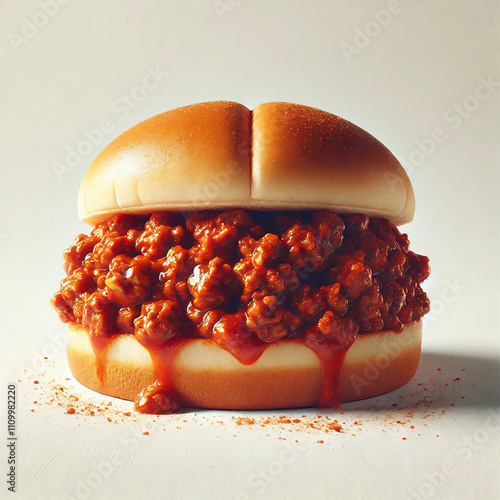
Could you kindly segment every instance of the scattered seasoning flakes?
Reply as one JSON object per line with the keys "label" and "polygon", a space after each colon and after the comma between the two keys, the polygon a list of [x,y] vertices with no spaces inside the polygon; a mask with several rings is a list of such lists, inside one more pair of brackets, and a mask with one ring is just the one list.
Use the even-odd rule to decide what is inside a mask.
{"label": "scattered seasoning flakes", "polygon": [[143,434],[144,435],[149,435],[149,432],[148,431],[144,431]]}
{"label": "scattered seasoning flakes", "polygon": [[243,425],[251,426],[256,425],[262,428],[273,427],[291,432],[298,431],[307,432],[322,431],[326,433],[331,431],[342,432],[342,428],[337,419],[332,419],[328,416],[318,415],[309,418],[303,415],[301,420],[297,418],[292,419],[284,415],[280,416],[250,418],[248,417],[232,417],[233,422],[240,426]]}
{"label": "scattered seasoning flakes", "polygon": [[[426,419],[444,418],[445,410],[431,411],[436,403],[440,401],[440,393],[434,389],[437,385],[442,389],[446,384],[429,381],[417,383],[419,393],[423,399],[414,399],[417,394],[411,393],[387,399],[385,404],[386,413],[379,412],[381,400],[376,400],[376,404],[369,408],[365,408],[359,413],[348,411],[339,411],[326,414],[304,414],[300,416],[281,414],[269,416],[259,416],[255,413],[250,416],[232,417],[228,420],[210,416],[210,412],[174,415],[152,418],[129,411],[132,403],[122,402],[117,400],[107,401],[97,393],[83,396],[75,387],[72,379],[43,370],[35,375],[26,374],[26,379],[31,383],[32,391],[26,394],[27,402],[38,405],[39,409],[46,407],[70,414],[77,414],[76,419],[87,418],[87,422],[95,419],[96,424],[105,421],[116,424],[127,422],[142,422],[145,418],[149,424],[165,426],[165,423],[182,430],[181,422],[192,423],[200,426],[207,425],[224,426],[231,425],[246,426],[270,438],[272,436],[264,430],[279,430],[281,440],[286,440],[282,433],[291,433],[295,434],[291,439],[298,443],[299,439],[292,439],[301,434],[325,434],[343,433],[354,436],[367,430],[387,433],[396,431],[395,426],[405,426],[405,429],[419,429],[426,426]],[[54,362],[48,361],[47,368],[57,367]],[[333,417],[342,415],[345,420],[340,422]]]}
{"label": "scattered seasoning flakes", "polygon": [[437,368],[437,371],[441,371],[441,368]]}

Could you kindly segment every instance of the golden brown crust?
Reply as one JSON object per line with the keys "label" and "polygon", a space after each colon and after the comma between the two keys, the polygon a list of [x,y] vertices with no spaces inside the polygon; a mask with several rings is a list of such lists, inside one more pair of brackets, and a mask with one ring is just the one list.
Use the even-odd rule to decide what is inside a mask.
{"label": "golden brown crust", "polygon": [[[186,344],[175,358],[174,385],[182,406],[189,407],[228,409],[272,409],[315,406],[319,405],[321,386],[321,364],[312,350],[296,340],[282,340],[271,344],[253,365],[243,365],[230,354],[211,341],[199,339]],[[420,356],[421,334],[422,326],[421,321],[404,329],[401,333],[381,332],[359,336],[346,354],[339,380],[340,399],[345,402],[375,396],[396,389],[410,380],[416,371]],[[96,360],[88,338],[88,330],[80,325],[70,324],[68,329],[67,354],[72,373],[80,383],[99,392],[124,399],[134,400],[142,389],[154,382],[156,378],[149,353],[131,336],[120,335],[111,343],[105,359],[103,376],[98,378]]]}
{"label": "golden brown crust", "polygon": [[288,203],[329,209],[344,213],[352,212],[387,218],[397,224],[411,221],[414,213],[414,196],[411,184],[402,166],[387,148],[363,129],[337,116],[318,109],[290,103],[276,102],[259,105],[253,111],[253,125],[252,199],[258,202]]}
{"label": "golden brown crust", "polygon": [[243,105],[231,102],[218,101],[187,106],[162,113],[137,124],[112,141],[96,158],[86,173],[80,188],[78,204],[81,221],[94,224],[118,212],[142,213],[171,208],[181,208],[195,205],[210,207],[214,201],[221,201],[228,206],[250,200],[250,158],[248,145],[250,134],[250,111]]}
{"label": "golden brown crust", "polygon": [[111,142],[96,158],[85,175],[79,192],[79,211],[82,221],[95,224],[117,213],[148,213],[158,210],[185,210],[234,207],[260,209],[328,209],[340,212],[354,212],[387,218],[396,224],[412,221],[414,210],[414,196],[410,181],[401,165],[385,146],[359,127],[330,113],[306,106],[278,102],[261,104],[251,113],[245,106],[233,102],[215,101],[186,106],[162,113],[136,125]]}

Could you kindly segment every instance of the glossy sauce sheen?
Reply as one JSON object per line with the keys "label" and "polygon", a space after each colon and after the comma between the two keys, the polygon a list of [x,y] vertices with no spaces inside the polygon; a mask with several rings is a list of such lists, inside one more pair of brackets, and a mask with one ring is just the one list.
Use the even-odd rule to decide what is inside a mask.
{"label": "glossy sauce sheen", "polygon": [[67,275],[51,301],[61,320],[86,326],[90,332],[99,377],[103,376],[103,362],[109,340],[116,334],[131,335],[152,354],[159,383],[144,391],[135,407],[141,412],[175,412],[176,404],[171,382],[175,376],[167,366],[185,343],[194,338],[211,339],[245,365],[253,364],[270,344],[285,338],[302,342],[315,352],[322,365],[322,406],[338,404],[337,382],[345,354],[357,335],[388,330],[397,332],[418,320],[429,311],[429,300],[420,285],[429,274],[428,258],[409,251],[409,239],[387,220],[358,214],[339,214],[329,211],[289,212],[252,212],[245,209],[188,213],[156,212],[148,216],[118,214],[94,228],[89,236],[80,235],[64,254]]}
{"label": "glossy sauce sheen", "polygon": [[[175,359],[181,349],[195,339],[180,338],[173,340],[161,347],[148,349],[154,366],[156,381],[153,385],[144,389],[138,397],[134,406],[137,411],[143,413],[172,413],[178,409],[177,401],[180,399],[175,388]],[[325,341],[309,341],[305,343],[317,355],[321,368],[321,385],[318,406],[328,408],[339,407],[341,402],[338,383],[345,356],[354,339],[347,345],[340,345]],[[270,345],[252,337],[248,339],[234,342],[230,345],[221,346],[229,352],[241,363],[245,365],[253,365]],[[89,335],[91,345],[95,354],[96,374],[102,382],[105,375],[106,355],[110,345],[116,336],[102,337]]]}
{"label": "glossy sauce sheen", "polygon": [[112,342],[118,335],[117,333],[116,335],[102,336],[89,335],[90,343],[95,356],[96,375],[102,383],[105,374],[106,364],[106,360],[107,352]]}
{"label": "glossy sauce sheen", "polygon": [[343,366],[344,360],[348,350],[356,338],[353,337],[348,345],[339,345],[323,340],[310,340],[305,344],[314,351],[320,361],[321,369],[321,387],[319,403],[319,407],[331,408],[340,406],[341,400],[339,390],[339,379]]}

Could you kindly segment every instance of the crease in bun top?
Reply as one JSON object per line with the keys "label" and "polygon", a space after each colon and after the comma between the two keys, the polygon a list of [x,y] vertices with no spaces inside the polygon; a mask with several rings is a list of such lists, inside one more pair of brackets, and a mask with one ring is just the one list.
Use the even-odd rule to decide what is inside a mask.
{"label": "crease in bun top", "polygon": [[120,135],[99,154],[85,174],[77,201],[81,220],[94,226],[89,235],[80,235],[64,253],[65,278],[51,301],[63,322],[68,323],[67,352],[69,365],[77,381],[99,392],[135,401],[135,409],[148,413],[169,413],[182,406],[227,409],[262,409],[332,405],[382,394],[409,382],[418,367],[421,341],[421,319],[429,310],[429,300],[420,285],[430,273],[428,258],[409,251],[409,239],[395,227],[412,220],[415,207],[413,188],[403,168],[386,147],[358,126],[322,110],[283,102],[263,103],[251,111],[239,103],[214,101],[182,107],[149,118]]}

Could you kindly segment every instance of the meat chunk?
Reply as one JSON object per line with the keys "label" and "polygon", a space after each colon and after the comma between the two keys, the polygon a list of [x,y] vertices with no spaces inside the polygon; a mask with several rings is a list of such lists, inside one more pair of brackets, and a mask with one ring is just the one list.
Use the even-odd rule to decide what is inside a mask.
{"label": "meat chunk", "polygon": [[209,263],[197,265],[188,280],[189,290],[193,298],[193,304],[197,309],[204,310],[215,308],[229,302],[232,292],[236,289],[237,283],[234,277],[232,267],[221,259],[217,257],[209,261]]}
{"label": "meat chunk", "polygon": [[276,296],[269,295],[260,299],[252,301],[247,310],[247,318],[246,323],[249,329],[253,331],[259,338],[265,342],[272,342],[281,338],[295,331],[300,323],[300,317],[288,309],[282,306]]}
{"label": "meat chunk", "polygon": [[136,338],[144,345],[149,346],[157,346],[167,341],[183,331],[182,319],[183,315],[179,303],[168,300],[142,304],[141,314],[134,322]]}
{"label": "meat chunk", "polygon": [[89,235],[79,235],[64,253],[64,265],[67,275],[51,301],[62,321],[79,323],[88,327],[92,335],[133,334],[146,346],[159,346],[175,337],[195,336],[213,339],[226,349],[249,361],[262,345],[286,337],[299,337],[311,342],[330,342],[344,345],[357,334],[385,330],[399,331],[406,325],[418,320],[430,310],[429,300],[420,285],[429,276],[429,258],[410,252],[407,236],[386,220],[359,214],[337,214],[331,211],[261,212],[234,210],[195,212],[186,215],[166,211],[156,212],[148,216],[119,214],[96,226]]}
{"label": "meat chunk", "polygon": [[149,296],[151,292],[151,284],[156,275],[152,268],[150,260],[143,256],[139,256],[132,258],[121,255],[114,258],[111,263],[105,280],[105,284],[107,289],[109,298],[121,307],[127,307],[139,305],[145,301]]}

